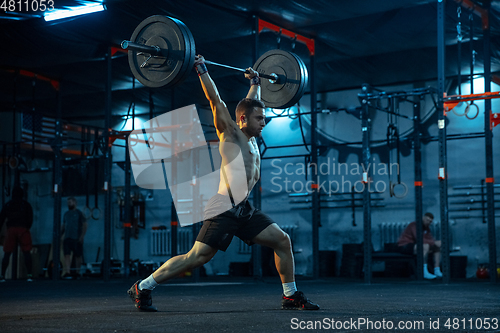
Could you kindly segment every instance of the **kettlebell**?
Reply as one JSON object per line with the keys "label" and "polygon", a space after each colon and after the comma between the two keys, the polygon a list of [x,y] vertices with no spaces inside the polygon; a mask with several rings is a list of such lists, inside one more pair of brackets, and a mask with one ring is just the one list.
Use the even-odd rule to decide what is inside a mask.
{"label": "kettlebell", "polygon": [[489,271],[487,267],[487,264],[479,264],[476,273],[476,277],[479,279],[485,279],[489,278]]}

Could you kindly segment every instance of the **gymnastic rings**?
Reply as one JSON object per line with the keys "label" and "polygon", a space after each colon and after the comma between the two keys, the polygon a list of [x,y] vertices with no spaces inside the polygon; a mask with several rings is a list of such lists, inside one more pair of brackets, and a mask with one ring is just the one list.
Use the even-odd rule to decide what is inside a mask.
{"label": "gymnastic rings", "polygon": [[138,141],[139,141],[138,139],[138,135],[135,133],[131,133],[129,136],[129,142],[130,146],[132,146],[133,148],[133,146],[137,145]]}
{"label": "gymnastic rings", "polygon": [[[456,107],[452,109],[453,113],[457,116],[462,117],[460,116],[465,116],[467,119],[472,120],[476,118],[479,114],[479,106],[472,101],[469,104],[465,103],[467,104],[463,113],[459,113],[456,111]],[[470,116],[469,114],[473,105],[476,109],[476,112],[474,116]]]}
{"label": "gymnastic rings", "polygon": [[155,140],[153,136],[154,135],[150,135],[148,138],[148,145],[149,149],[154,149],[155,145]]}
{"label": "gymnastic rings", "polygon": [[[465,116],[467,114],[468,110],[468,104],[464,111],[464,113],[459,113],[456,111],[457,107],[454,107],[452,110],[453,113],[457,116],[462,117],[460,116]],[[463,103],[459,103],[457,106],[462,104]]]}
{"label": "gymnastic rings", "polygon": [[[393,197],[400,199],[405,198],[408,193],[408,186],[403,182],[394,183],[390,182],[389,184],[390,196]],[[400,187],[401,189],[396,190],[397,187]]]}
{"label": "gymnastic rings", "polygon": [[89,206],[85,206],[87,207],[84,207],[82,212],[86,220],[90,219],[92,216],[92,211]]}
{"label": "gymnastic rings", "polygon": [[[473,101],[470,102],[472,103],[467,104],[466,108],[465,109],[465,115],[467,119],[472,120],[476,118],[479,114],[479,108],[477,104],[473,103]],[[469,116],[469,111],[470,113],[471,106],[475,106],[476,110],[476,114],[473,117]]]}
{"label": "gymnastic rings", "polygon": [[92,219],[97,220],[99,220],[101,216],[101,209],[97,207],[95,207],[91,209],[91,215]]}

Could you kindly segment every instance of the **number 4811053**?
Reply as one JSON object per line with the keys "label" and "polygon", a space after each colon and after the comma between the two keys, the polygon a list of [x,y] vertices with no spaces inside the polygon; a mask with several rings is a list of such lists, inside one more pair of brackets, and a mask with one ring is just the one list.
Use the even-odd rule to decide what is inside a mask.
{"label": "number 4811053", "polygon": [[6,12],[33,12],[42,11],[40,12],[50,11],[54,10],[54,0],[3,0],[0,6],[0,10],[1,9]]}

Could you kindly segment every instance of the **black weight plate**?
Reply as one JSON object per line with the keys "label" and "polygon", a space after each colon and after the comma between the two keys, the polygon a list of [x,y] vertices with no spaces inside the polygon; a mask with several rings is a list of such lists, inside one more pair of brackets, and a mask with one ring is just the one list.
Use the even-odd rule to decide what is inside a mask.
{"label": "black weight plate", "polygon": [[287,108],[295,105],[302,96],[305,90],[305,86],[307,83],[307,71],[305,66],[301,60],[295,54],[281,50],[272,50],[265,53],[258,59],[253,68],[260,73],[269,74],[273,73],[278,75],[279,79],[277,83],[272,83],[266,79],[262,79],[261,88],[261,98],[267,107],[274,108]]}
{"label": "black weight plate", "polygon": [[194,59],[195,47],[193,38],[188,28],[180,21],[174,18],[158,15],[154,15],[142,21],[134,31],[131,38],[132,42],[151,46],[156,45],[162,49],[162,56],[150,58],[142,69],[141,66],[148,58],[149,54],[142,54],[133,51],[129,51],[128,59],[133,75],[144,85],[150,87],[160,87],[164,86],[169,87],[179,83],[190,73],[194,63]]}
{"label": "black weight plate", "polygon": [[302,73],[302,80],[303,78],[301,85],[302,89],[299,90],[293,100],[294,104],[298,103],[304,94],[308,84],[309,80],[307,67],[300,57],[295,54],[292,53],[299,63],[301,67]]}
{"label": "black weight plate", "polygon": [[177,21],[179,26],[185,31],[185,37],[187,38],[188,46],[186,54],[185,62],[184,63],[185,67],[182,75],[179,75],[179,79],[174,85],[181,82],[189,76],[193,72],[194,62],[195,57],[196,53],[195,42],[192,34],[186,25],[181,21],[176,19],[170,18]]}

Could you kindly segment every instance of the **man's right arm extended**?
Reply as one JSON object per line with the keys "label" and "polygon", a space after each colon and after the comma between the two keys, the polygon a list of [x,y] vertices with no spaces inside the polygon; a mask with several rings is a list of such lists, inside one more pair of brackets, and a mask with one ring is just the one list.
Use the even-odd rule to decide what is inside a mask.
{"label": "man's right arm extended", "polygon": [[207,71],[204,62],[204,58],[201,56],[195,56],[195,67],[198,73],[202,87],[204,91],[206,97],[210,103],[211,108],[214,116],[214,124],[216,128],[218,136],[229,129],[235,129],[237,124],[233,121],[225,104],[222,100],[216,87],[213,81]]}

